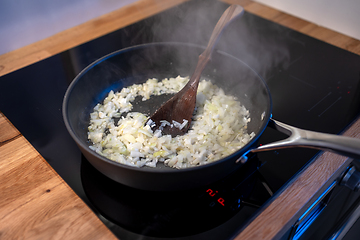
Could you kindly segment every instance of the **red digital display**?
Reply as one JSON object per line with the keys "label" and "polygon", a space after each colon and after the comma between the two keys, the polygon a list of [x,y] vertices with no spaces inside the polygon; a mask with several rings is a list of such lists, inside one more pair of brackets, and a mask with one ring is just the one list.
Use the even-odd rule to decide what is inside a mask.
{"label": "red digital display", "polygon": [[208,192],[211,197],[214,197],[218,192],[219,191],[214,191],[211,189],[209,189],[205,192]]}
{"label": "red digital display", "polygon": [[226,201],[222,198],[219,198],[218,201],[222,206],[225,206],[224,201]]}
{"label": "red digital display", "polygon": [[[209,189],[206,190],[206,192],[210,195],[208,196],[214,197],[218,192],[219,191],[215,191],[209,188]],[[220,197],[220,198],[217,199],[217,202],[221,204],[223,206],[225,206],[225,201],[224,199]]]}

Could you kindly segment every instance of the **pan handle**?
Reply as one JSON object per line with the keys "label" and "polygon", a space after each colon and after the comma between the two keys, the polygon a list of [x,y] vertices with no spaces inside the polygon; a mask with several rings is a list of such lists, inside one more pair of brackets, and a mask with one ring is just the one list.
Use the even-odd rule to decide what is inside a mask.
{"label": "pan handle", "polygon": [[289,136],[289,137],[283,140],[278,141],[260,146],[249,151],[253,153],[259,152],[279,149],[296,147],[313,148],[323,150],[330,151],[346,156],[357,159],[360,159],[360,139],[342,136],[331,134],[323,133],[300,129],[280,122],[272,119],[270,119],[269,126]]}

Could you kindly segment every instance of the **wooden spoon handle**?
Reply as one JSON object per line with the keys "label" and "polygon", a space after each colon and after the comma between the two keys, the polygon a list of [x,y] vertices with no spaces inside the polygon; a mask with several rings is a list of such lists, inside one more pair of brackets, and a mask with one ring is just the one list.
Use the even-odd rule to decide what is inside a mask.
{"label": "wooden spoon handle", "polygon": [[209,56],[207,57],[211,58],[211,54],[217,42],[223,31],[228,25],[231,22],[236,18],[242,15],[244,11],[243,7],[242,7],[238,5],[230,5],[232,6],[228,7],[219,20],[216,25],[209,40],[207,47],[203,53],[200,55],[204,55],[206,58],[208,54]]}
{"label": "wooden spoon handle", "polygon": [[197,87],[201,74],[209,60],[211,59],[211,57],[214,47],[216,44],[223,31],[228,25],[231,22],[237,17],[241,16],[242,15],[244,11],[243,7],[242,7],[238,5],[231,5],[231,6],[227,8],[220,18],[215,27],[212,33],[207,46],[204,52],[199,56],[199,60],[194,72],[189,81],[188,85],[197,90]]}

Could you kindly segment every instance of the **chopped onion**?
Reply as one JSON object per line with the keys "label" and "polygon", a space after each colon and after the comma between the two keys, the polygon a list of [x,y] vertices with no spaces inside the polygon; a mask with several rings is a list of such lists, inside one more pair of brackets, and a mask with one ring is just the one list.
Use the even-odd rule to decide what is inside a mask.
{"label": "chopped onion", "polygon": [[[138,167],[146,166],[155,167],[158,161],[163,162],[167,165],[174,168],[186,168],[206,164],[220,159],[236,151],[245,145],[254,137],[255,133],[247,134],[247,124],[250,120],[249,111],[245,109],[235,97],[225,94],[223,90],[209,81],[203,80],[199,83],[195,112],[188,131],[185,135],[179,136],[173,138],[169,135],[163,135],[162,130],[166,125],[182,129],[187,126],[188,121],[184,119],[182,123],[173,120],[169,122],[162,119],[160,127],[154,133],[151,128],[155,127],[155,123],[142,113],[130,112],[132,108],[131,102],[138,96],[142,96],[145,101],[153,95],[176,93],[186,84],[189,78],[179,76],[175,78],[164,79],[160,82],[155,78],[149,79],[143,84],[135,84],[123,89],[119,92],[110,91],[102,103],[97,104],[90,116],[90,123],[88,129],[88,139],[93,143],[90,149],[114,161],[131,166]],[[123,112],[128,112],[127,117],[122,117],[115,123],[114,119],[119,117]]]}

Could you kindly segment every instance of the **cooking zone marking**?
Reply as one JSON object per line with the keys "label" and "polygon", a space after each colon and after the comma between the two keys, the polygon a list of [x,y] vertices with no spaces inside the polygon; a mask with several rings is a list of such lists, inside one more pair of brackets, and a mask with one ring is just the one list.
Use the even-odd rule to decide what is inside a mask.
{"label": "cooking zone marking", "polygon": [[308,110],[309,112],[318,105],[322,102],[329,96],[333,93],[331,92],[329,92],[329,93],[314,105],[309,109]]}
{"label": "cooking zone marking", "polygon": [[316,89],[316,86],[313,85],[303,80],[292,75],[289,75],[292,79],[297,80],[297,81],[306,85],[315,89]]}
{"label": "cooking zone marking", "polygon": [[320,117],[321,117],[322,113],[323,114],[328,110],[339,101],[343,98],[341,97],[340,97],[327,108],[321,113],[317,116]]}

